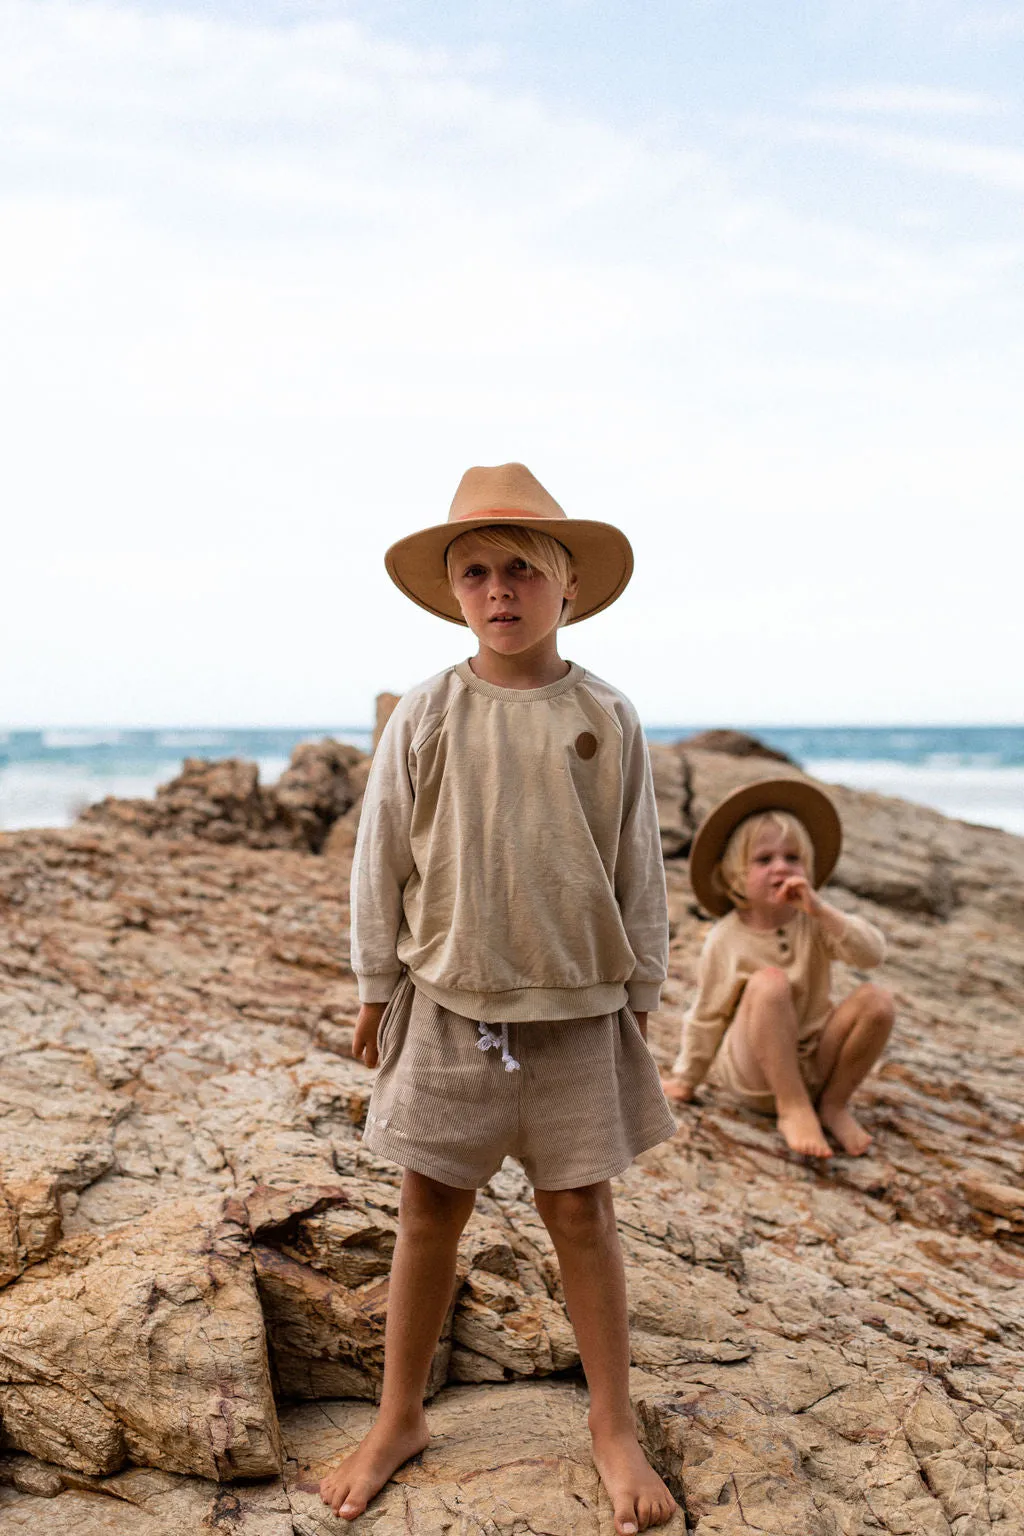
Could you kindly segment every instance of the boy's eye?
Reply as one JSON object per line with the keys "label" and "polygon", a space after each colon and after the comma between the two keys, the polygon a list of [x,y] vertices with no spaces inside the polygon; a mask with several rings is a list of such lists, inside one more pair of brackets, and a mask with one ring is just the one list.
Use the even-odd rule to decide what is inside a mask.
{"label": "boy's eye", "polygon": [[483,566],[474,564],[467,567],[464,572],[464,577],[467,578],[477,576],[483,574]]}
{"label": "boy's eye", "polygon": [[521,558],[516,558],[510,564],[510,569],[514,572],[518,574],[529,572],[531,568],[526,560]]}
{"label": "boy's eye", "polygon": [[759,855],[756,855],[754,860],[755,864],[768,865],[771,861],[771,855],[767,854],[763,854]]}

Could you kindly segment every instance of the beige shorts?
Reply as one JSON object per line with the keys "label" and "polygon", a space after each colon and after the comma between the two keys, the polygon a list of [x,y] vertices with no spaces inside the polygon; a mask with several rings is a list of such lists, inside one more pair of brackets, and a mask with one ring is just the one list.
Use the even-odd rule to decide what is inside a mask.
{"label": "beige shorts", "polygon": [[521,1163],[534,1186],[548,1191],[583,1187],[618,1175],[643,1151],[671,1137],[677,1128],[663,1094],[657,1069],[631,1010],[585,1019],[507,1025],[507,1055],[519,1066],[507,1071],[500,1043],[501,1025],[486,1026],[496,1043],[485,1051],[479,1025],[436,1004],[404,977],[387,1005],[378,1036],[380,1062],[362,1138],[376,1154],[447,1185],[467,1189],[483,1187],[509,1154]]}
{"label": "beige shorts", "polygon": [[[707,1080],[709,1085],[726,1090],[752,1110],[768,1115],[776,1113],[775,1095],[751,1086],[737,1062],[732,1049],[732,1030],[730,1026],[726,1032],[709,1070]],[[801,1055],[799,1059],[800,1070],[812,1102],[816,1103],[823,1085],[818,1078],[815,1057]]]}

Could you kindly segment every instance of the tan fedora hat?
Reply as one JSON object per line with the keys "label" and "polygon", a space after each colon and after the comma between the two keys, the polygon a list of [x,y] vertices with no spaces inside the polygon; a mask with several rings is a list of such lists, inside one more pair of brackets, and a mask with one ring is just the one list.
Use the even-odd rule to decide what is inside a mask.
{"label": "tan fedora hat", "polygon": [[385,554],[386,569],[394,582],[414,602],[438,616],[460,625],[466,622],[448,583],[444,554],[449,544],[462,533],[488,526],[519,526],[552,535],[570,551],[580,586],[569,623],[579,622],[612,604],[625,588],[633,571],[633,552],[625,535],[611,524],[570,518],[523,464],[510,463],[498,466],[471,468],[463,475],[445,523],[424,529],[393,544]]}
{"label": "tan fedora hat", "polygon": [[841,823],[833,801],[818,786],[805,779],[771,778],[753,782],[730,793],[709,812],[696,833],[689,857],[690,882],[695,895],[703,907],[716,916],[724,915],[732,904],[714,883],[713,875],[733,831],[750,815],[770,810],[786,811],[796,816],[805,827],[813,845],[815,857],[814,883],[817,888],[827,881],[838,861],[842,839]]}

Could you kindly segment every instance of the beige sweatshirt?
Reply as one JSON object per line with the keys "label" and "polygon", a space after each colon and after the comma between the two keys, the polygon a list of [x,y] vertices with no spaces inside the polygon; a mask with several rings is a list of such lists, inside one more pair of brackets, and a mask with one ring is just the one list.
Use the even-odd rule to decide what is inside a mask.
{"label": "beige sweatshirt", "polygon": [[627,1002],[638,1012],[656,1008],[667,967],[668,933],[666,890],[650,762],[634,707],[618,692],[574,663],[564,680],[528,691],[499,688],[478,679],[465,661],[407,692],[389,720],[375,754],[362,812],[352,880],[352,960],[362,1002],[387,1002],[405,966],[418,989],[455,1013],[490,1023],[581,1018],[617,1011]]}
{"label": "beige sweatshirt", "polygon": [[710,929],[699,961],[697,994],[684,1020],[681,1049],[672,1071],[693,1088],[704,1079],[739,1004],[747,980],[758,968],[773,967],[784,970],[790,982],[799,1023],[798,1056],[812,1056],[831,1009],[830,974],[833,959],[863,968],[878,966],[884,957],[885,941],[878,929],[859,917],[847,914],[845,932],[833,939],[818,922],[800,910],[783,928],[758,932],[743,924],[734,909]]}

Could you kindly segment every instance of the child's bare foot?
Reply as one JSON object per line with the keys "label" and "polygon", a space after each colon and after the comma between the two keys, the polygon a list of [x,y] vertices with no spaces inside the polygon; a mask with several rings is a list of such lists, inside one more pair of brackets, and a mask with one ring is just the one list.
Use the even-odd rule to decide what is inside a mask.
{"label": "child's bare foot", "polygon": [[779,1111],[777,1119],[778,1129],[792,1151],[808,1156],[828,1159],[832,1154],[818,1118],[810,1104],[805,1107],[799,1106],[791,1110]]}
{"label": "child's bare foot", "polygon": [[665,1524],[676,1510],[676,1502],[661,1479],[649,1464],[631,1427],[618,1431],[602,1432],[592,1427],[593,1461],[614,1509],[616,1532],[621,1536],[628,1536]]}
{"label": "child's bare foot", "polygon": [[379,1419],[354,1451],[323,1477],[320,1484],[320,1496],[341,1519],[354,1520],[364,1511],[368,1503],[402,1464],[426,1448],[430,1439],[426,1418],[421,1409],[418,1418],[395,1426],[388,1425]]}
{"label": "child's bare foot", "polygon": [[821,1122],[833,1135],[847,1154],[855,1157],[863,1155],[872,1144],[873,1138],[859,1123],[845,1105],[833,1109],[823,1104],[820,1108]]}

